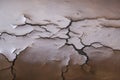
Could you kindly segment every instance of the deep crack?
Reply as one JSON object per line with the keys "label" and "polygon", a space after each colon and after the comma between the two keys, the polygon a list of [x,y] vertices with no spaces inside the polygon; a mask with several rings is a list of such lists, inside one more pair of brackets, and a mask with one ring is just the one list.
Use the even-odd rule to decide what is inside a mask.
{"label": "deep crack", "polygon": [[52,33],[50,31],[43,27],[42,26],[52,25],[56,25],[52,23],[46,24],[36,24],[28,23],[24,23],[26,24],[17,25],[18,27],[23,26],[29,25],[30,26],[37,26],[43,29],[47,32]]}
{"label": "deep crack", "polygon": [[14,69],[15,61],[16,61],[18,56],[16,52],[18,49],[17,49],[13,52],[16,56],[15,59],[12,61],[11,72],[13,76],[13,79],[11,80],[15,80],[16,78],[16,72],[15,74]]}
{"label": "deep crack", "polygon": [[7,62],[11,63],[10,67],[5,68],[0,70],[0,71],[4,71],[5,70],[10,69],[11,73],[13,77],[12,80],[16,80],[16,73],[14,71],[16,70],[14,68],[16,60],[17,60],[18,56],[16,52],[18,52],[16,51],[20,49],[15,49],[17,50],[14,50],[13,54],[17,55],[16,56],[14,60],[13,61],[9,61],[9,59],[3,54],[0,55],[4,56],[7,61]]}
{"label": "deep crack", "polygon": [[[84,49],[85,48],[91,45],[83,45],[85,46],[80,49],[77,49],[74,44],[69,44],[68,42],[70,41],[67,41],[71,38],[70,33],[71,32],[72,32],[70,29],[71,24],[72,26],[72,19],[69,24],[66,28],[68,29],[68,33],[66,34],[68,37],[66,40],[65,46],[66,45],[71,46],[80,54],[86,56],[87,59],[85,63],[86,65],[89,59],[88,55],[83,51]],[[82,44],[81,38],[80,41]]]}
{"label": "deep crack", "polygon": [[[65,29],[68,29],[68,31],[66,35],[69,37],[66,39],[66,42],[63,46],[65,45],[72,46],[78,53],[79,54],[86,56],[86,58],[87,58],[85,63],[83,65],[88,63],[89,58],[87,54],[83,51],[84,49],[85,48],[90,46],[92,45],[83,45],[85,46],[80,49],[77,49],[74,44],[69,44],[68,42],[70,41],[68,41],[71,37],[69,33],[73,31],[70,30],[70,26],[72,25],[72,19],[69,24]],[[65,80],[65,78],[64,74],[68,72],[68,68],[70,63],[70,60],[68,64],[65,68],[66,68],[66,70],[61,72],[61,74],[62,80]],[[82,44],[83,44],[81,40],[80,38],[81,45]]]}

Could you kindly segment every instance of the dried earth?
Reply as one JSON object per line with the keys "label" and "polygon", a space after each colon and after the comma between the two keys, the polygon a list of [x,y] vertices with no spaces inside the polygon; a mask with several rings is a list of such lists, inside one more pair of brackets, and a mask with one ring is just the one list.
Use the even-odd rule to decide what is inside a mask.
{"label": "dried earth", "polygon": [[119,65],[120,57],[120,36],[119,38],[120,32],[120,1],[118,0],[50,0],[10,0],[0,0],[0,80],[119,80],[120,78],[119,73],[120,75],[120,63]]}

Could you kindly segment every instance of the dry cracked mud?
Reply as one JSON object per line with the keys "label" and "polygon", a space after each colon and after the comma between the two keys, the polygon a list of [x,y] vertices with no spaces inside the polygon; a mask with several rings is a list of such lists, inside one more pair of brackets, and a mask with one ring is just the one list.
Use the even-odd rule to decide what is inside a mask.
{"label": "dry cracked mud", "polygon": [[119,38],[120,32],[120,5],[119,7],[120,1],[118,0],[50,0],[52,1],[46,0],[0,0],[0,80],[119,80],[120,78],[119,73],[120,75],[120,63],[119,65],[120,57],[120,36]]}

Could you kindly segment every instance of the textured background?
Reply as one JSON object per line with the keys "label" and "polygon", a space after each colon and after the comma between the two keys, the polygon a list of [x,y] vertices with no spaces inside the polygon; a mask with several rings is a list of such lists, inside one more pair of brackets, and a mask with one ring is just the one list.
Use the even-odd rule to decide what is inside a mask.
{"label": "textured background", "polygon": [[0,80],[120,80],[120,75],[119,77],[120,71],[120,36],[119,38],[120,32],[120,0],[0,0]]}

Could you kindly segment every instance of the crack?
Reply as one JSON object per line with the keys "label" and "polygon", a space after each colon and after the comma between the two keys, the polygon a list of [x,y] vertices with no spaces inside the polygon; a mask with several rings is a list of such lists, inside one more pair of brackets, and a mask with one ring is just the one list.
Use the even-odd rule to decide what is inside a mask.
{"label": "crack", "polygon": [[102,28],[113,28],[120,29],[120,25],[118,26],[109,25],[103,24],[99,24],[102,26],[104,27]]}
{"label": "crack", "polygon": [[[111,18],[101,17],[89,18],[75,19],[75,20],[70,17],[65,17],[68,19],[72,20],[72,22],[79,22],[87,20],[98,20],[98,21],[102,19],[103,19],[103,22],[99,21],[101,22],[100,25],[104,28],[118,28],[119,30],[120,26],[120,25],[116,24],[118,25],[112,24],[114,23],[108,24],[106,24],[108,21],[120,21],[120,18]],[[104,23],[105,21],[106,23]]]}
{"label": "crack", "polygon": [[54,39],[66,40],[66,38],[56,37],[51,38],[53,37],[43,37],[39,36],[39,38],[34,38],[37,39],[49,39],[56,40]]}
{"label": "crack", "polygon": [[[88,57],[87,53],[84,52],[84,49],[87,47],[92,47],[90,46],[95,47],[93,46],[92,45],[97,43],[105,47],[111,48],[109,47],[104,45],[99,42],[94,42],[88,45],[84,44],[82,40],[82,38],[83,34],[79,39],[80,39],[80,43],[85,47],[80,48],[82,49],[77,49],[75,45],[74,44],[70,44],[69,41],[70,37],[71,39],[70,32],[71,32],[75,34],[79,34],[75,32],[73,32],[70,28],[70,27],[74,21],[75,22],[87,20],[95,20],[102,19],[102,18],[102,17],[100,18],[88,18],[77,20],[72,20],[72,19],[68,17],[69,18],[65,17],[70,20],[69,24],[65,27],[63,28],[59,28],[61,29],[57,32],[58,34],[61,30],[66,29],[69,31],[65,34],[69,37],[67,38],[54,37],[52,38],[52,36],[54,36],[56,33],[52,35],[51,37],[40,37],[36,39],[55,39],[58,38],[58,39],[62,39],[66,40],[66,43],[64,45],[72,46],[73,47],[75,51],[77,51],[78,54],[83,55],[87,58],[85,63],[83,65],[88,63],[89,59],[89,55]],[[25,22],[25,24],[23,24],[17,25],[17,27],[29,25],[32,26],[37,26],[43,29],[47,32],[52,33],[50,31],[43,27],[41,26],[53,25],[58,26],[58,25],[53,23],[43,24],[34,24]],[[16,56],[16,57],[12,62],[12,66],[7,68],[5,68],[5,70],[11,68],[11,72],[13,76],[13,80],[15,80],[16,76],[15,72],[14,74],[14,69],[15,61],[16,61],[18,56],[15,52],[17,51],[15,49],[14,53]],[[27,36],[27,35],[32,33],[33,32],[38,30],[32,30],[32,31],[23,35],[17,35],[13,33],[3,32],[1,32],[0,36],[4,35],[2,34],[7,34],[13,36],[19,37],[23,36],[21,37],[26,36]],[[65,80],[64,74],[67,72],[68,72],[69,63],[66,67],[67,70],[66,71],[62,71],[61,76],[63,80]],[[113,20],[114,19],[104,18],[103,19],[107,20]],[[25,16],[27,15],[24,15],[24,17],[29,19],[31,19]],[[114,20],[119,20],[120,20],[120,19],[115,19]],[[115,50],[113,48],[110,49]],[[2,70],[4,70],[3,68]]]}
{"label": "crack", "polygon": [[[94,20],[98,19],[96,20],[101,19],[110,20],[114,20],[113,19],[103,18],[105,17],[101,18],[103,17],[99,18],[88,18],[77,20],[73,20],[70,18],[68,18],[70,21],[69,25],[65,28],[62,29],[68,29],[68,33],[66,34],[68,37],[66,40],[66,42],[63,46],[65,45],[72,46],[78,53],[79,54],[86,56],[87,60],[86,61],[83,65],[88,63],[89,59],[89,55],[88,57],[87,53],[84,52],[84,49],[87,47],[93,47],[97,49],[97,48],[92,45],[95,44],[99,44],[103,46],[101,47],[106,47],[112,49],[114,52],[114,49],[110,47],[106,46],[103,44],[99,42],[94,42],[88,45],[84,44],[82,40],[82,38],[83,34],[79,39],[80,39],[80,43],[85,47],[80,48],[82,49],[77,49],[75,45],[74,44],[70,44],[69,41],[70,37],[71,39],[70,32],[71,32],[75,34],[77,33],[72,32],[70,28],[70,27],[74,21],[75,22],[87,20]],[[114,19],[115,20],[120,20],[120,19]]]}
{"label": "crack", "polygon": [[16,49],[16,50],[15,49],[13,53],[16,55],[16,56],[14,60],[13,61],[9,61],[9,59],[3,54],[0,55],[4,56],[7,61],[7,62],[11,63],[11,66],[7,68],[1,70],[1,71],[9,69],[11,70],[11,73],[13,77],[12,80],[15,80],[16,76],[16,72],[15,74],[14,69],[15,61],[17,60],[18,54],[17,56],[16,51],[18,50],[20,49]]}
{"label": "crack", "polygon": [[[17,55],[16,56],[14,60],[13,61],[9,61],[9,59],[3,54],[0,55],[4,56],[7,61],[7,62],[11,63],[11,66],[3,69],[1,70],[0,71],[1,71],[5,70],[10,69],[11,73],[13,77],[12,80],[16,80],[16,73],[14,72],[15,70],[14,65],[15,67],[15,63],[18,57],[17,51],[20,49],[15,49],[17,50],[14,50],[13,54]],[[27,46],[23,51],[28,48]],[[21,50],[21,52],[22,52],[22,51]]]}
{"label": "crack", "polygon": [[21,35],[17,35],[13,33],[3,32],[1,32],[0,37],[0,39],[3,39],[1,37],[3,34],[7,34],[7,35],[19,37],[23,37],[27,36],[27,35],[32,33],[33,32],[37,30],[32,30],[31,32]]}
{"label": "crack", "polygon": [[[65,80],[65,78],[64,74],[68,72],[67,71],[63,71],[62,69],[61,74],[62,80]],[[67,66],[66,67],[67,69]]]}
{"label": "crack", "polygon": [[15,52],[20,49],[16,49],[16,51],[15,49],[13,53],[17,56],[15,58],[12,62],[11,71],[12,76],[13,74],[13,79],[11,80],[15,80],[16,78],[16,73],[13,71],[15,70],[14,67],[16,61],[18,57],[17,53]]}
{"label": "crack", "polygon": [[[15,28],[22,26],[26,26],[27,25],[32,26],[36,26],[40,27],[40,28],[45,30],[45,31],[50,33],[52,32],[41,26],[53,25],[58,26],[58,25],[53,23],[41,24],[34,24],[25,22],[24,24],[16,25],[17,27]],[[2,34],[7,34],[12,36],[21,37],[28,36],[26,35],[33,33],[31,32],[37,31],[38,33],[38,30],[33,30],[28,33],[21,35],[17,35],[14,33],[10,33],[5,31],[1,32],[0,31],[0,36],[4,35]],[[25,14],[24,17],[29,19],[28,16],[27,18]],[[0,39],[2,39],[1,36]]]}
{"label": "crack", "polygon": [[[87,20],[97,20],[101,19],[110,20],[120,20],[118,17],[118,19],[114,18],[110,18],[100,17],[92,18],[88,18],[73,20],[73,19],[69,17],[64,17],[70,20],[69,24],[64,28],[57,27],[61,29],[56,33],[51,36],[51,37],[58,33],[62,30],[64,29],[68,29],[68,32],[66,35],[70,34],[68,33],[70,32],[71,32],[75,34],[79,34],[75,32],[70,30],[69,28],[73,22],[77,22]],[[40,28],[45,30],[45,31],[50,33],[52,32],[47,29],[41,26],[45,26],[52,25],[58,26],[58,24],[53,23],[39,24],[35,24],[29,23],[25,21],[25,23],[23,24],[16,25],[17,27],[29,25],[32,26],[36,26],[40,27]],[[0,37],[2,34],[6,34],[5,33],[9,35],[13,35],[17,37],[26,36],[29,34],[31,34],[34,30],[31,31],[31,32],[21,35],[17,35],[14,33],[9,33],[5,31],[3,32],[1,32]],[[24,14],[24,16],[27,20],[28,19],[32,21],[30,17],[31,16],[29,16],[26,14]],[[69,38],[71,37],[69,36],[68,36]],[[106,25],[101,25],[104,26]],[[116,28],[115,26],[114,28]],[[119,28],[118,26],[117,28]]]}
{"label": "crack", "polygon": [[92,45],[86,45],[80,49],[77,49],[74,44],[65,43],[65,45],[72,46],[78,53],[78,54],[86,56],[86,58],[87,58],[85,63],[83,64],[87,64],[89,59],[88,55],[86,55],[88,54],[84,52],[84,50],[87,46],[88,47]]}
{"label": "crack", "polygon": [[[30,23],[25,21],[25,23],[23,24],[16,25],[17,27],[29,25],[30,26],[37,26],[43,29],[47,32],[52,33],[50,31],[43,27],[41,26],[46,26],[51,25],[58,26],[58,24],[52,23],[40,24],[37,23],[37,24]],[[32,21],[32,20],[29,15],[25,14],[23,14],[24,17],[29,20]]]}
{"label": "crack", "polygon": [[[67,41],[71,38],[70,33],[71,32],[73,31],[70,30],[70,26],[71,26],[73,21],[70,19],[70,21],[69,25],[65,28],[68,29],[68,33],[66,34],[68,37],[67,39],[66,37],[66,42],[62,47],[65,45],[72,46],[78,53],[79,54],[86,56],[87,59],[85,63],[86,65],[89,59],[88,55],[83,51],[84,49],[85,48],[90,46],[92,45],[83,45],[85,46],[80,49],[77,49],[74,44],[69,44],[68,42],[70,41]],[[80,38],[80,42],[83,44],[81,40]]]}
{"label": "crack", "polygon": [[[93,43],[91,43],[91,44],[87,45],[83,43],[82,38],[84,34],[83,32],[82,36],[78,38],[80,39],[80,43],[84,46],[81,49],[77,49],[76,46],[74,44],[71,44],[69,43],[69,40],[72,37],[70,36],[70,32],[72,32],[72,33],[77,34],[77,33],[71,31],[70,26],[72,25],[72,22],[76,22],[71,19],[70,19],[70,22],[69,25],[66,27],[61,29],[68,29],[68,31],[66,35],[68,36],[68,38],[66,38],[66,43],[62,47],[65,46],[65,45],[72,46],[76,52],[77,51],[78,54],[83,55],[87,58],[85,63],[82,65],[87,64],[89,60],[89,57],[86,52],[84,52],[84,50],[86,47],[94,47],[93,44],[99,44],[105,47],[108,47],[108,46],[106,46],[100,43],[100,42],[93,42]],[[98,49],[95,47],[96,49]],[[61,48],[61,47],[60,47]],[[110,47],[109,47],[110,48]]]}
{"label": "crack", "polygon": [[[4,54],[0,54],[1,55],[5,58],[6,61],[7,59],[7,63],[8,61],[11,65],[12,61],[11,63],[8,59]],[[1,69],[0,70],[1,71],[7,70],[11,68],[11,66]]]}
{"label": "crack", "polygon": [[92,46],[95,44],[99,44],[103,46],[100,46],[103,47],[111,49],[112,51],[117,50],[115,51],[119,51],[119,49],[114,49],[111,47],[105,45],[100,42],[94,42],[90,44],[91,46],[92,47],[96,49],[100,48],[100,47],[96,47]]}
{"label": "crack", "polygon": [[[14,68],[15,62],[17,58],[18,55],[15,53],[16,54],[16,58],[12,61],[9,61],[7,57],[3,54],[0,54],[5,57],[6,60],[10,63],[11,63],[11,66],[0,70],[1,71],[8,70],[9,68],[13,77],[12,80],[15,80],[16,76],[16,74],[14,72]],[[15,52],[17,50],[16,48]]]}
{"label": "crack", "polygon": [[1,37],[2,35],[6,34],[11,36],[20,37],[26,37],[31,34],[35,32],[40,32],[41,33],[43,31],[33,30],[28,33],[21,35],[17,35],[14,33],[2,32],[1,31],[0,38],[1,39],[5,40],[5,39]]}
{"label": "crack", "polygon": [[64,17],[73,21],[71,22],[76,22],[88,20],[97,20],[101,19],[110,20],[117,20],[115,21],[120,20],[120,18],[108,18],[104,16],[103,17],[99,17],[87,18],[74,19],[70,18],[72,17],[66,16]]}
{"label": "crack", "polygon": [[[61,74],[62,80],[65,80],[65,78],[64,74],[68,72],[70,64],[70,59],[67,66],[66,64],[66,66],[62,68]],[[64,69],[65,67],[65,71]]]}
{"label": "crack", "polygon": [[[54,34],[50,37],[40,37],[35,39],[57,39],[55,38],[60,39],[66,40],[66,42],[62,47],[65,45],[72,46],[73,47],[75,51],[77,51],[78,54],[83,55],[87,58],[84,64],[81,65],[83,66],[81,66],[84,71],[84,65],[87,65],[89,60],[89,57],[85,51],[84,53],[84,49],[87,47],[93,47],[97,49],[97,48],[92,45],[97,43],[103,46],[104,47],[106,47],[112,49],[114,52],[114,49],[110,47],[104,45],[99,42],[94,42],[88,45],[84,44],[82,40],[82,38],[83,34],[79,39],[80,39],[80,43],[84,46],[80,49],[77,49],[75,45],[74,44],[70,44],[69,41],[70,37],[71,39],[70,32],[71,32],[75,34],[79,34],[75,32],[73,32],[70,28],[70,27],[74,21],[75,22],[87,20],[95,20],[102,19],[102,17],[100,18],[88,18],[77,20],[73,20],[70,18],[66,18],[70,20],[69,24],[64,28],[60,28],[60,30],[56,33]],[[15,52],[19,49],[17,49],[13,52],[16,56],[15,59],[13,61],[9,61],[7,57],[6,56],[2,54],[6,59],[6,60],[12,64],[11,66],[0,70],[0,71],[4,70],[11,69],[11,74],[13,75],[13,79],[11,80],[15,80],[16,78],[16,73],[13,71],[15,70],[14,67],[16,61],[18,57],[18,54]],[[58,25],[53,23],[43,24],[34,24],[25,22],[25,24],[23,24],[17,25],[17,27],[29,25],[32,26],[37,26],[43,29],[47,32],[51,33],[49,30],[41,26],[45,26],[52,25],[58,26]],[[53,37],[53,38],[51,37],[58,33],[62,30],[64,29],[66,29],[69,31],[65,34],[69,37],[67,38]],[[21,37],[27,36],[27,35],[32,33],[33,32],[38,30],[32,30],[32,31],[23,35],[17,35],[13,33],[3,32],[1,32],[0,37],[0,39],[3,34],[7,34],[12,36]],[[62,69],[61,74],[62,80],[65,80],[65,78],[64,74],[68,72],[70,64],[70,60],[69,59],[68,65],[65,66],[65,70]],[[112,19],[104,18],[103,16],[103,19],[108,20],[114,20]],[[30,19],[30,18],[25,15],[24,16],[24,17]],[[113,19],[116,20],[120,20],[120,19]]]}
{"label": "crack", "polygon": [[29,25],[30,26],[37,26],[43,29],[47,32],[52,33],[50,31],[43,27],[42,26],[52,25],[54,25],[50,23],[48,24],[34,24],[25,22],[25,24],[23,24],[17,25],[17,27]]}
{"label": "crack", "polygon": [[8,68],[0,69],[0,71],[2,71],[7,70],[11,68],[12,67],[6,67]]}
{"label": "crack", "polygon": [[114,54],[120,54],[120,50],[113,50]]}
{"label": "crack", "polygon": [[[69,17],[65,17],[70,20],[69,24],[64,28],[59,28],[61,29],[57,32],[58,34],[61,30],[66,29],[69,31],[65,34],[69,37],[67,38],[53,37],[53,38],[51,37],[55,35],[54,33],[52,36],[48,37],[41,37],[41,36],[38,38],[36,39],[42,39],[40,38],[45,39],[55,39],[55,38],[67,40],[66,41],[65,45],[71,46],[80,54],[86,56],[87,59],[86,64],[88,62],[89,58],[85,52],[84,51],[85,48],[88,47],[92,46],[93,44],[98,43],[104,46],[104,45],[99,42],[95,42],[90,44],[91,45],[86,45],[82,42],[82,38],[78,38],[80,39],[80,43],[85,47],[80,48],[82,49],[77,49],[74,44],[69,44],[68,42],[70,41],[67,41],[71,38],[70,33],[71,32],[75,34],[78,34],[75,32],[71,31],[70,27],[74,21],[75,22],[87,20],[91,20],[102,19],[102,18],[108,20],[114,20],[112,19],[104,18],[105,17],[93,18],[86,18],[78,20],[74,20]],[[40,26],[54,25],[58,25],[57,26],[59,25],[53,23],[43,24],[34,24],[25,22],[25,24],[16,25],[19,27],[20,26],[24,26],[28,25],[33,26],[38,26],[43,29],[47,32],[52,33],[50,31],[43,27]],[[32,33],[33,32],[38,30],[32,30],[32,31],[23,35],[15,35],[14,33],[2,32],[0,35],[1,37],[3,34],[7,34],[13,36],[19,37],[23,36],[21,37],[26,36],[27,36],[27,35]],[[30,19],[27,15],[24,15],[25,18]],[[118,19],[114,19],[115,20],[120,20]]]}
{"label": "crack", "polygon": [[[42,26],[53,25],[58,26],[58,24],[52,23],[40,24],[32,24],[25,21],[25,24],[20,24],[22,25],[20,26],[24,25],[23,26],[27,24],[33,26]],[[29,15],[25,14],[23,14],[24,17],[29,20],[32,21],[32,20]],[[48,20],[43,20],[49,22],[51,21]],[[18,24],[18,26],[19,26],[19,25]]]}
{"label": "crack", "polygon": [[[20,37],[24,37],[34,32],[34,31],[38,32],[42,32],[37,30],[33,30],[29,32],[22,35],[16,35],[15,33],[11,33],[4,31],[5,32],[0,32],[0,40],[1,38],[2,40],[1,36],[4,34],[7,34],[13,36]],[[43,25],[37,24],[25,23],[26,24],[16,25],[19,26],[24,26],[28,25],[32,26],[36,26],[40,27],[40,28],[45,30],[46,32],[50,33],[52,32],[47,29],[41,26],[53,25],[53,23],[51,24],[52,23],[46,24],[41,24]],[[53,36],[60,32],[62,29],[60,30],[56,33],[50,36],[51,39],[52,37],[52,36]],[[61,37],[53,37],[54,38],[59,38]],[[60,38],[62,39],[64,39],[64,38]]]}

